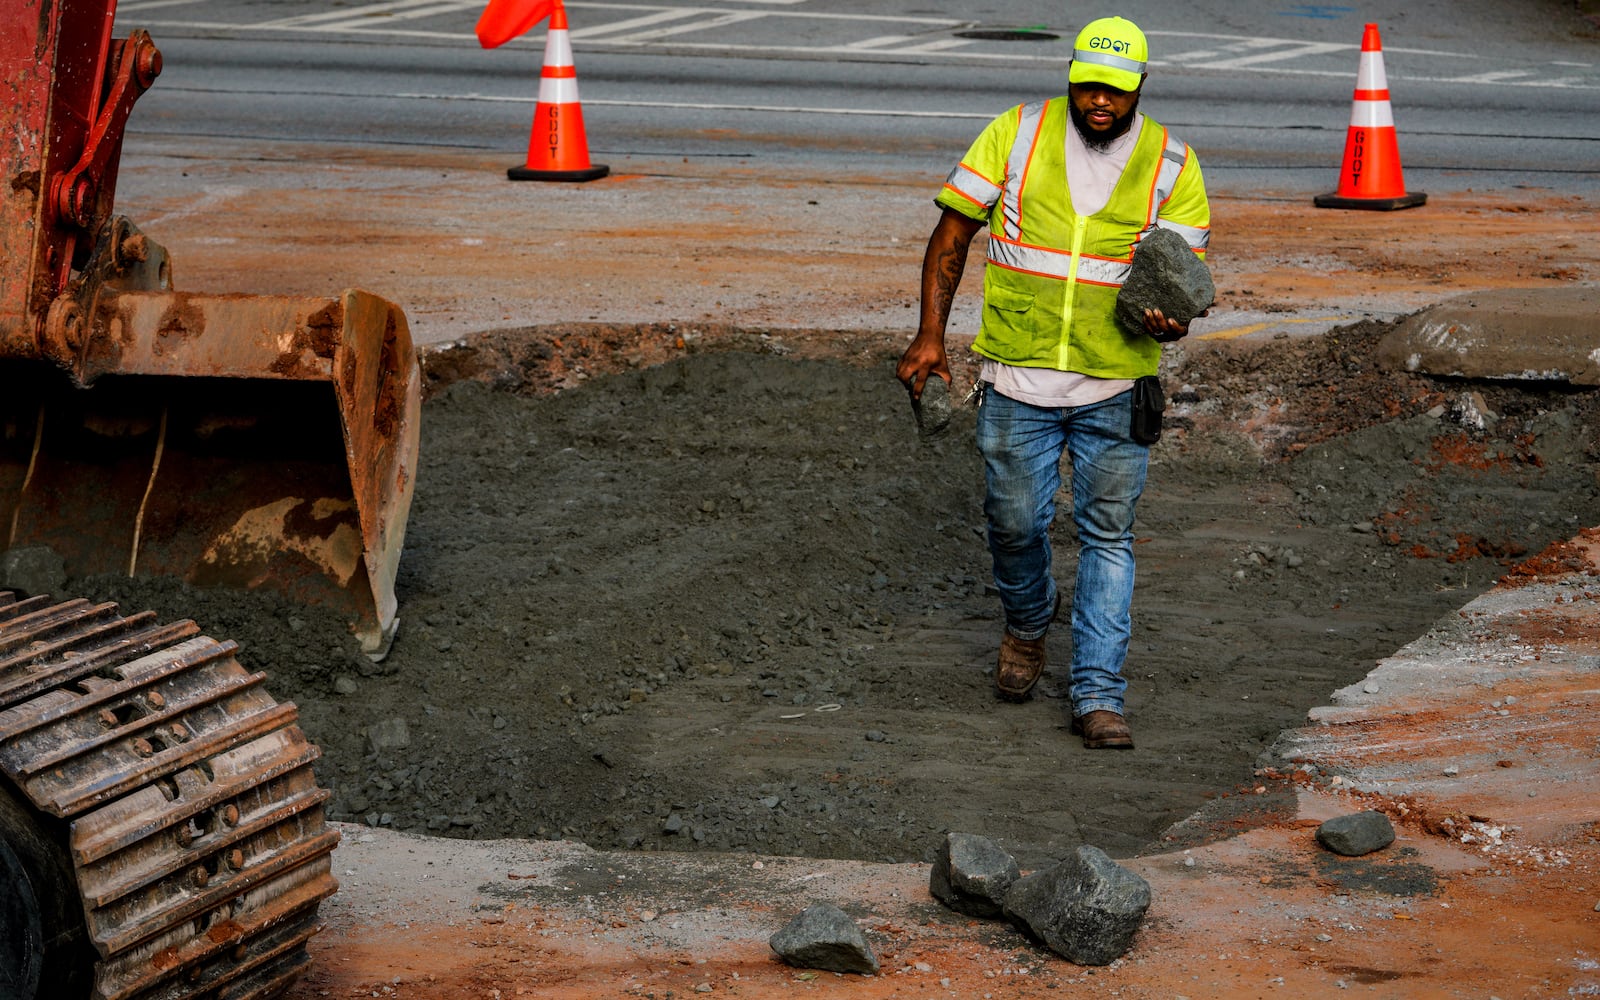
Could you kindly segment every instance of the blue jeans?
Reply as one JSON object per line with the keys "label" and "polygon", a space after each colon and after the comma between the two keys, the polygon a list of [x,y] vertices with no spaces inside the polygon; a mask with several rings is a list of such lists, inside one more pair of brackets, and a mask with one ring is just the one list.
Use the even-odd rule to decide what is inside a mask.
{"label": "blue jeans", "polygon": [[1081,545],[1072,602],[1072,654],[1069,692],[1075,717],[1098,709],[1122,713],[1126,682],[1122,675],[1131,629],[1130,609],[1134,583],[1133,522],[1146,477],[1149,449],[1131,440],[1132,391],[1082,407],[1040,408],[1002,396],[991,388],[984,395],[977,417],[977,445],[985,461],[987,492],[985,506],[995,579],[1009,631],[1019,639],[1034,639],[1046,634],[1056,601],[1049,530],[1055,514],[1055,497],[1061,486],[1060,464],[1064,451],[1070,462],[1074,519]]}

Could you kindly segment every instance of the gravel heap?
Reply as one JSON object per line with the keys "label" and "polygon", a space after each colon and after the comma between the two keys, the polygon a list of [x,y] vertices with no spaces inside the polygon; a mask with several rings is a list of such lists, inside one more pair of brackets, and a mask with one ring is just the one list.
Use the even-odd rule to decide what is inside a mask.
{"label": "gravel heap", "polygon": [[[1129,712],[1139,750],[1091,755],[1065,732],[1061,677],[1047,673],[1040,698],[1024,706],[997,705],[988,679],[1000,620],[981,531],[981,471],[971,445],[972,412],[959,407],[944,437],[920,441],[904,392],[892,379],[892,346],[846,360],[798,359],[777,338],[741,338],[738,350],[683,349],[663,365],[598,351],[563,391],[528,394],[528,370],[569,358],[574,344],[527,331],[528,351],[506,368],[502,335],[494,371],[474,371],[458,346],[423,413],[422,463],[400,578],[401,630],[389,658],[377,665],[358,655],[337,618],[263,595],[195,591],[172,581],[74,580],[69,591],[199,621],[209,634],[239,640],[246,665],[269,671],[272,692],[301,706],[303,728],[325,749],[318,774],[333,791],[332,818],[457,837],[566,837],[602,848],[742,851],[871,859],[920,859],[952,829],[993,837],[1029,867],[1090,842],[1120,857],[1153,847],[1170,826],[1245,781],[1277,733],[1527,556],[1600,521],[1595,395],[1542,386],[1458,386],[1376,371],[1365,361],[1383,328],[1370,324],[1330,336],[1242,350],[1193,345],[1168,352],[1169,432],[1157,449],[1142,513]],[[1057,577],[1070,582],[1074,559],[1070,525],[1058,524]],[[1494,420],[1463,424],[1458,399],[1473,391]],[[1071,639],[1064,627],[1051,634],[1051,664],[1065,664]]]}

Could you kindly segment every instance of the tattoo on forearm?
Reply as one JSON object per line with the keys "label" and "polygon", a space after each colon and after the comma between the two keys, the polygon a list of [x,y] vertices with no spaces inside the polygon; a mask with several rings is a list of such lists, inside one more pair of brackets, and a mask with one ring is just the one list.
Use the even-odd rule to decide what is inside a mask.
{"label": "tattoo on forearm", "polygon": [[937,258],[935,272],[935,304],[938,316],[943,320],[948,317],[955,293],[965,268],[969,248],[961,243],[944,250]]}

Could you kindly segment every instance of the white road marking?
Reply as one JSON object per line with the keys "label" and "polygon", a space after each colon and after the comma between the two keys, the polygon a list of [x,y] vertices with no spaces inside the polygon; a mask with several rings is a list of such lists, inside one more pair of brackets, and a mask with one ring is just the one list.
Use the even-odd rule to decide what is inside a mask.
{"label": "white road marking", "polygon": [[1558,89],[1580,89],[1589,90],[1596,89],[1600,84],[1594,77],[1565,77],[1549,79],[1536,76],[1528,79],[1497,79],[1490,81],[1477,76],[1461,77],[1436,77],[1420,75],[1406,75],[1403,79],[1408,82],[1420,82],[1458,84],[1476,84],[1493,83],[1504,86]]}
{"label": "white road marking", "polygon": [[1181,62],[1184,66],[1200,59],[1228,58],[1235,53],[1245,53],[1263,48],[1276,48],[1281,45],[1294,45],[1281,38],[1239,38],[1229,45],[1219,45],[1178,53],[1162,53],[1162,58],[1169,62]]}
{"label": "white road marking", "polygon": [[[584,98],[583,105],[695,110],[745,111],[771,113],[797,113],[861,117],[922,118],[991,121],[995,115],[991,112],[969,112],[767,105],[749,104],[592,99]],[[529,104],[537,102],[535,96],[502,96],[473,93],[459,94],[408,92],[393,95],[395,99]]]}
{"label": "white road marking", "polygon": [[[861,21],[924,24],[935,26],[957,27],[969,24],[969,21],[910,15],[889,15],[821,12],[769,11],[769,16],[797,19],[835,21]],[[652,4],[596,2],[585,0],[574,0],[565,5],[572,9],[618,10],[679,10],[690,9],[708,13],[721,13],[726,8],[665,8]],[[772,2],[772,0],[756,0],[756,2]]]}
{"label": "white road marking", "polygon": [[1162,59],[1185,64],[1198,59],[1215,57],[1222,53],[1242,52],[1267,47],[1273,47],[1284,44],[1291,44],[1278,39],[1262,38],[1247,38],[1234,41],[1233,43],[1205,49],[1167,54],[1163,52]]}
{"label": "white road marking", "polygon": [[[1268,47],[1276,45],[1297,45],[1312,44],[1299,39],[1263,36],[1245,36],[1209,33],[1148,30],[1145,35],[1187,40],[1191,39],[1214,40],[1219,43],[1230,43],[1252,47]],[[1481,59],[1477,54],[1452,51],[1409,48],[1386,45],[1383,50],[1388,53],[1401,53],[1412,55],[1461,59]],[[1349,44],[1348,49],[1359,49],[1359,44]]]}
{"label": "white road marking", "polygon": [[[759,11],[728,13],[687,24],[666,27],[605,39],[609,44],[639,44],[661,38],[679,34],[708,30],[735,23],[769,16],[769,12]],[[696,11],[697,14],[708,14],[713,12],[707,11]]]}
{"label": "white road marking", "polygon": [[574,40],[591,38],[614,33],[694,16],[703,12],[692,9],[670,9],[610,23],[569,29],[569,37]]}
{"label": "white road marking", "polygon": [[129,2],[121,3],[118,8],[119,12],[134,12],[159,8],[209,2],[209,0],[129,0]]}
{"label": "white road marking", "polygon": [[907,46],[886,51],[906,53],[932,53],[974,45],[974,40],[953,38],[930,41],[920,44]]}
{"label": "white road marking", "polygon": [[390,0],[363,6],[309,14],[257,23],[250,26],[258,28],[298,28],[315,26],[328,30],[346,30],[353,26],[362,26],[372,23],[368,18],[387,17],[417,8],[430,8],[430,13],[481,8],[480,0],[455,0],[442,4],[437,0]]}
{"label": "white road marking", "polygon": [[378,18],[362,18],[343,23],[337,22],[329,26],[335,30],[342,29],[365,30],[391,21],[417,19],[456,12],[466,9],[474,10],[482,7],[478,0],[440,0],[431,6],[415,7],[402,11],[396,11]]}
{"label": "white road marking", "polygon": [[964,38],[928,39],[926,35],[884,35],[848,43],[842,48],[853,51],[868,51],[892,53],[934,53],[957,48],[963,48],[973,44],[973,40]]}
{"label": "white road marking", "polygon": [[896,34],[879,36],[874,37],[854,42],[848,43],[846,47],[852,49],[878,49],[915,40],[914,36]]}
{"label": "white road marking", "polygon": [[1527,78],[1533,75],[1529,70],[1516,70],[1514,71],[1495,71],[1454,78],[1458,82],[1481,83],[1493,83],[1513,81]]}
{"label": "white road marking", "polygon": [[1342,51],[1359,51],[1358,46],[1340,43],[1301,43],[1289,48],[1277,48],[1272,51],[1211,62],[1185,64],[1194,68],[1215,69],[1236,69]]}

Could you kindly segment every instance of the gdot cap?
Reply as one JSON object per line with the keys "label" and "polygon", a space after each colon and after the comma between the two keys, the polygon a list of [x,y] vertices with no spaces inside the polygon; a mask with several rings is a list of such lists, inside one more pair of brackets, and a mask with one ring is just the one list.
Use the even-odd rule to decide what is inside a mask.
{"label": "gdot cap", "polygon": [[1069,83],[1099,83],[1124,91],[1133,91],[1139,88],[1148,61],[1148,49],[1145,35],[1135,24],[1121,17],[1109,17],[1095,20],[1086,25],[1077,37],[1069,70]]}

